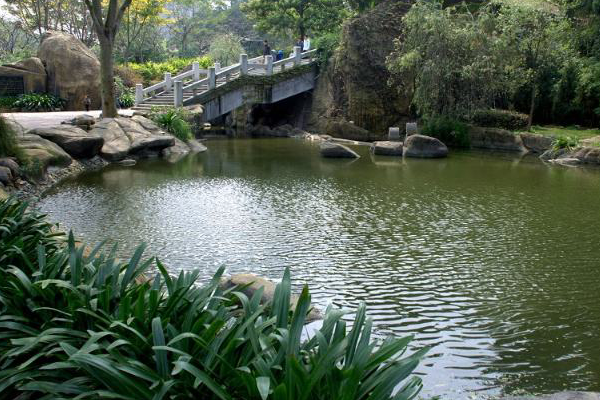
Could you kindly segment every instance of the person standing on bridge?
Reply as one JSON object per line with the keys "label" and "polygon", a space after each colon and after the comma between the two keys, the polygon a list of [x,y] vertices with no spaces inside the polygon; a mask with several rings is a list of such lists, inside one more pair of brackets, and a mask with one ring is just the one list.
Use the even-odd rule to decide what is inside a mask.
{"label": "person standing on bridge", "polygon": [[307,35],[304,39],[302,46],[303,53],[310,50],[310,45],[311,45],[309,36]]}
{"label": "person standing on bridge", "polygon": [[264,40],[263,53],[263,64],[267,63],[266,62],[266,56],[271,55],[271,48],[269,45],[267,40]]}

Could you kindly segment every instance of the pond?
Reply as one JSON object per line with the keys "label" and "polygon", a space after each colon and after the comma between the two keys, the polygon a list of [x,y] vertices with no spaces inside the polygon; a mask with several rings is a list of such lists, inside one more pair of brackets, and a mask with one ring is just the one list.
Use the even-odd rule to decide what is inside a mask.
{"label": "pond", "polygon": [[230,273],[250,272],[278,280],[287,265],[291,268],[296,290],[308,283],[315,303],[323,308],[329,303],[352,310],[361,301],[366,302],[378,336],[415,334],[414,346],[432,346],[429,357],[419,368],[424,380],[423,398],[439,395],[444,399],[462,399],[522,391],[539,394],[567,389],[600,391],[600,171],[550,167],[531,157],[472,152],[453,152],[447,160],[425,160],[372,157],[365,146],[355,149],[363,156],[357,161],[322,159],[315,144],[292,139],[240,139],[207,141],[208,152],[171,164],[161,160],[146,160],[133,167],[112,166],[104,170],[86,174],[60,184],[37,205],[54,220],[92,244],[102,240],[117,241],[126,253],[143,241],[175,273],[182,269],[201,269],[205,280],[223,264]]}

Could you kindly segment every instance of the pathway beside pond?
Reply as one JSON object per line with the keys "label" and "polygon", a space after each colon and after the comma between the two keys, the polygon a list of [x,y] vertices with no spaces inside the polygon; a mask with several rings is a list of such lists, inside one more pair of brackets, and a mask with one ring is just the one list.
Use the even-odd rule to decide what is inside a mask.
{"label": "pathway beside pond", "polygon": [[[27,130],[37,128],[44,128],[53,127],[61,124],[61,122],[83,115],[90,115],[96,118],[100,118],[101,110],[93,110],[88,112],[84,111],[72,111],[50,112],[11,113],[3,113],[1,115],[18,123]],[[119,110],[119,114],[123,116],[132,116],[134,111],[128,109]]]}

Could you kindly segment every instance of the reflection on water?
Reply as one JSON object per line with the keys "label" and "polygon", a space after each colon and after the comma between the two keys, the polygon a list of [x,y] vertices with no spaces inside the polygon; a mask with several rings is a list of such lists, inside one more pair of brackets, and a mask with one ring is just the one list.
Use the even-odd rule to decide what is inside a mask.
{"label": "reflection on water", "polygon": [[402,160],[370,156],[366,148],[357,149],[364,157],[355,161],[321,159],[315,146],[300,141],[272,139],[208,142],[209,151],[173,165],[159,160],[143,162],[133,168],[113,167],[62,184],[39,204],[42,210],[89,241],[114,240],[127,252],[143,241],[174,270],[201,268],[206,279],[222,264],[232,273],[251,272],[278,279],[286,265],[291,267],[297,288],[306,282],[320,307],[330,303],[350,309],[365,300],[379,335],[416,335],[416,345],[433,346],[429,357],[419,371],[425,375],[424,397],[438,394],[449,399],[467,398],[474,389],[484,394],[522,390],[538,393],[569,389],[600,390],[600,278],[600,226],[600,175],[599,171],[548,167],[531,158],[472,153],[455,153],[447,160]]}

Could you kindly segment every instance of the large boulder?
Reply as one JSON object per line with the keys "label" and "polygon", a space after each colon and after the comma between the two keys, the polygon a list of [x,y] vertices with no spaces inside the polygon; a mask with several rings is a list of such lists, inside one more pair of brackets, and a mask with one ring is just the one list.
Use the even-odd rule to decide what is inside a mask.
{"label": "large boulder", "polygon": [[[388,84],[390,73],[386,65],[386,59],[394,48],[394,40],[402,36],[403,26],[401,19],[410,9],[415,1],[408,0],[387,0],[347,21],[342,28],[341,41],[338,51],[328,64],[325,71],[321,72],[313,98],[310,129],[323,133],[322,123],[329,118],[340,118],[352,121],[369,131],[379,135],[368,140],[384,140],[389,126],[397,126],[409,113],[410,99],[409,90],[403,92]],[[356,138],[343,136],[353,140],[365,140]]]}
{"label": "large boulder", "polygon": [[175,138],[175,142],[174,145],[163,149],[161,154],[167,161],[172,162],[176,162],[184,157],[189,154],[193,154],[205,151],[208,149],[205,146],[196,140],[189,140],[187,143],[179,139]]}
{"label": "large boulder", "polygon": [[3,185],[7,185],[11,184],[13,180],[13,176],[11,171],[8,167],[0,166],[0,181]]}
{"label": "large boulder", "polygon": [[[26,93],[42,93],[46,92],[47,88],[46,84],[47,80],[47,76],[46,71],[42,62],[39,58],[31,57],[12,64],[7,64],[0,66],[0,75],[5,76],[19,78],[23,78],[23,84],[22,91]],[[0,93],[0,96],[5,95],[14,95],[14,93]]]}
{"label": "large boulder", "polygon": [[355,152],[346,146],[329,141],[321,143],[320,148],[320,152],[323,157],[328,158],[359,158],[360,156]]}
{"label": "large boulder", "polygon": [[41,137],[49,140],[57,144],[71,156],[75,158],[91,158],[99,154],[105,140],[100,136],[89,133],[76,126],[61,125],[56,127],[48,128],[43,128],[33,129],[30,133],[35,134]]}
{"label": "large boulder", "polygon": [[100,82],[100,63],[95,54],[78,39],[74,36],[63,32],[49,31],[44,34],[38,52],[38,56],[45,65],[48,76],[48,91],[66,100],[66,109],[71,110],[81,110],[85,109],[84,100],[87,94],[92,99],[92,109],[98,109],[101,105]]}
{"label": "large boulder", "polygon": [[3,157],[5,158],[0,158],[0,166],[9,168],[13,177],[18,177],[20,174],[20,168],[18,163],[13,158]]}
{"label": "large boulder", "polygon": [[378,141],[373,143],[371,147],[372,152],[376,155],[391,156],[397,156],[401,157],[403,154],[403,142],[385,141]]}
{"label": "large boulder", "polygon": [[582,146],[589,147],[600,147],[600,135],[581,140],[580,143]]}
{"label": "large boulder", "polygon": [[526,152],[527,150],[524,146],[521,136],[500,128],[478,127],[472,126],[469,130],[469,136],[471,147],[492,150]]}
{"label": "large boulder", "polygon": [[129,155],[136,156],[148,156],[160,154],[162,150],[175,144],[175,138],[166,134],[153,133],[147,130],[138,122],[129,118],[120,117],[116,118],[106,118],[98,122],[90,133],[104,138],[104,144],[101,149],[100,154],[102,157],[110,161],[118,161],[124,159]]}
{"label": "large boulder", "polygon": [[521,133],[520,135],[522,143],[527,150],[532,153],[543,153],[550,149],[553,143],[554,137],[537,134],[527,133]]}
{"label": "large boulder", "polygon": [[[220,286],[224,290],[230,289],[236,287],[240,288],[242,293],[244,293],[248,298],[252,298],[257,291],[262,288],[263,290],[262,296],[260,300],[261,304],[267,303],[273,301],[276,285],[274,282],[259,276],[251,274],[237,274],[222,280]],[[317,309],[313,308],[308,314],[305,322],[307,323],[323,318]],[[298,300],[298,296],[292,295],[290,302],[290,306],[291,310],[295,310]]]}
{"label": "large boulder", "polygon": [[28,133],[18,136],[19,145],[23,150],[26,156],[33,160],[36,160],[44,167],[50,166],[65,167],[71,164],[72,158],[60,147],[56,144],[35,134]]}
{"label": "large boulder", "polygon": [[404,143],[404,156],[408,157],[423,158],[442,158],[448,155],[448,147],[438,139],[432,137],[416,134],[407,137]]}

